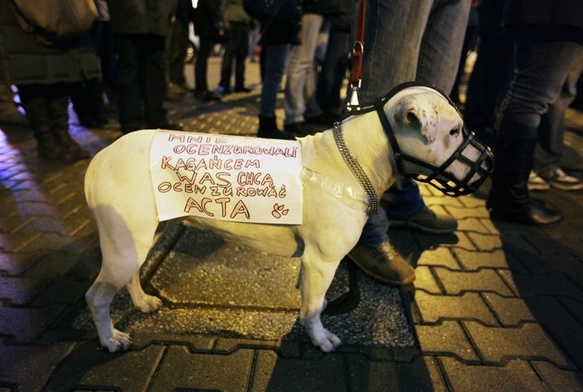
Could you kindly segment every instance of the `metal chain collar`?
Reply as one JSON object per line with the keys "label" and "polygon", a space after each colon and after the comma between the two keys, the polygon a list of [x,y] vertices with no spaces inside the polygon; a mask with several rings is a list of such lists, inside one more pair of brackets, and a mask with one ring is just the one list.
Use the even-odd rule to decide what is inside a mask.
{"label": "metal chain collar", "polygon": [[342,122],[335,122],[333,132],[335,142],[340,153],[350,170],[367,194],[369,201],[369,208],[367,212],[377,214],[380,208],[379,199],[371,182],[366,174],[358,162],[350,153],[345,143],[342,133]]}

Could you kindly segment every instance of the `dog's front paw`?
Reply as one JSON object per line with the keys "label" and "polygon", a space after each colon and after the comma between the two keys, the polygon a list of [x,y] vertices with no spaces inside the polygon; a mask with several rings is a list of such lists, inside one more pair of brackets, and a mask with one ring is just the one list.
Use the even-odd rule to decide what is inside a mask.
{"label": "dog's front paw", "polygon": [[157,297],[149,295],[144,295],[138,300],[134,302],[134,306],[135,306],[141,311],[145,313],[149,313],[157,310],[162,307],[163,304],[161,300]]}
{"label": "dog's front paw", "polygon": [[313,344],[317,346],[324,352],[333,352],[336,348],[341,346],[342,344],[341,340],[336,335],[332,333],[327,330],[324,330],[324,334],[317,339],[312,340]]}
{"label": "dog's front paw", "polygon": [[123,352],[128,350],[131,344],[131,340],[129,334],[123,332],[116,329],[113,330],[113,335],[107,338],[101,340],[102,346],[108,349],[112,353]]}

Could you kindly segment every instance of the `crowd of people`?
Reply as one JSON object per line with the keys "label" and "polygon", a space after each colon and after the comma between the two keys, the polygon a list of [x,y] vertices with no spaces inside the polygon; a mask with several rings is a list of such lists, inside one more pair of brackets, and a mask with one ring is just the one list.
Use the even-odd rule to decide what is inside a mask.
{"label": "crowd of people", "polygon": [[[311,122],[329,124],[343,117],[345,85],[360,3],[349,0],[283,0],[268,2],[273,9],[261,15],[253,15],[243,0],[156,0],[96,1],[100,16],[91,30],[62,46],[43,46],[20,27],[9,0],[0,0],[0,54],[4,60],[0,66],[0,121],[30,126],[38,143],[38,158],[70,163],[89,156],[68,134],[67,106],[70,99],[81,123],[89,127],[107,125],[105,102],[115,106],[123,134],[147,127],[181,130],[180,124],[169,123],[164,99],[180,99],[189,92],[202,101],[220,101],[225,94],[251,92],[245,81],[246,66],[251,48],[251,31],[259,32],[261,83],[257,137],[291,139],[314,132]],[[492,219],[530,225],[544,225],[560,221],[563,214],[531,196],[531,192],[553,188],[565,191],[582,190],[581,180],[566,173],[561,166],[565,110],[575,98],[583,66],[583,9],[577,0],[367,0],[365,9],[362,83],[359,92],[362,105],[368,105],[402,82],[413,81],[432,84],[459,100],[467,125],[494,148],[495,168],[487,204]],[[371,277],[388,285],[406,285],[416,279],[413,267],[396,251],[389,238],[389,227],[405,227],[430,233],[451,233],[457,229],[457,222],[449,216],[437,214],[425,205],[416,182],[407,178],[398,182],[382,196],[380,213],[370,215],[359,242],[349,256]],[[194,90],[190,91],[183,72],[191,22],[199,39],[195,62]],[[459,99],[458,87],[468,48],[477,47],[477,58],[468,82],[465,100]],[[220,83],[215,89],[208,86],[208,60],[218,44],[223,47]],[[284,128],[280,130],[276,116],[278,94],[283,87]],[[13,101],[16,88],[26,116]]]}

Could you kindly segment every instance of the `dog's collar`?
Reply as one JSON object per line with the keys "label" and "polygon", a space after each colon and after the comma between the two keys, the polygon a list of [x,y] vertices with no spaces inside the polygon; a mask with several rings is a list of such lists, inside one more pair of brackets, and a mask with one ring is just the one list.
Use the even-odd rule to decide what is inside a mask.
{"label": "dog's collar", "polygon": [[363,188],[367,195],[369,203],[368,204],[368,209],[367,213],[372,213],[377,214],[380,209],[379,198],[370,180],[358,162],[350,153],[343,138],[342,129],[342,123],[338,121],[334,123],[333,134],[338,149],[342,157],[352,173]]}

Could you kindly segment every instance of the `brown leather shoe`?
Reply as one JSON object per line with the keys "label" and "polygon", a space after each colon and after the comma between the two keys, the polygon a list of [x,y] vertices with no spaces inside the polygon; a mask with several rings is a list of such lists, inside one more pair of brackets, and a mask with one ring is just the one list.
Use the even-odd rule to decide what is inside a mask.
{"label": "brown leather shoe", "polygon": [[401,286],[410,284],[416,279],[414,268],[400,255],[393,249],[389,242],[386,242],[376,246],[357,246],[349,252],[348,256],[366,275],[379,283],[394,286]]}

